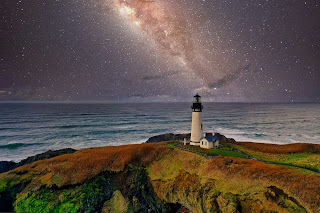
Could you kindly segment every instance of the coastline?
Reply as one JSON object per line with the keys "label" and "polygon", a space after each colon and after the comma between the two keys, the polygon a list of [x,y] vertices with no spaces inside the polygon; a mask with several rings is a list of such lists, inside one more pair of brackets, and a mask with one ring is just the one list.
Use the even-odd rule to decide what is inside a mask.
{"label": "coastline", "polygon": [[[41,160],[48,159],[59,156],[64,154],[68,154],[73,153],[80,150],[69,148],[62,149],[54,150],[49,150],[45,152],[38,154],[30,156],[22,160],[17,162],[11,161],[0,161],[0,173],[6,172],[21,166],[29,164]],[[190,140],[190,133],[181,133],[177,134],[169,133],[157,135],[151,137],[140,144],[149,143],[158,143],[163,142],[178,141],[182,142],[186,137],[186,140]],[[255,144],[261,147],[276,146],[283,147],[287,145],[292,146],[303,144],[307,145],[308,143],[281,144],[271,143],[252,142],[244,141],[236,141],[232,138],[228,138],[223,135],[219,133],[214,133],[219,139],[222,143],[228,144],[227,146],[240,143],[247,144]],[[279,165],[289,165],[283,163],[270,160],[262,159],[264,160],[259,160],[256,158],[251,156],[247,153],[234,147],[230,147],[235,151],[247,156],[247,158],[253,160],[257,160],[265,163]],[[306,166],[302,166],[290,165],[298,168],[305,169],[315,172],[320,173],[320,169],[309,168]],[[98,148],[97,146],[92,148]],[[123,146],[122,144],[118,146]],[[129,145],[131,144],[126,144]],[[196,153],[198,152],[193,152]]]}
{"label": "coastline", "polygon": [[[202,154],[176,148],[174,144],[182,144],[175,141],[148,143],[130,145],[89,148],[47,159],[34,162],[4,173],[0,173],[0,210],[5,211],[28,212],[38,212],[50,208],[53,212],[63,209],[68,212],[71,208],[76,212],[101,212],[102,210],[116,212],[120,206],[124,212],[147,212],[148,208],[159,212],[177,212],[178,209],[185,208],[193,212],[202,212],[208,209],[212,212],[262,212],[268,210],[280,212],[315,212],[319,210],[319,201],[315,198],[320,190],[320,174],[286,165],[276,165],[234,156],[222,156],[217,155],[213,158],[207,158]],[[307,149],[312,144],[304,144],[295,150],[299,153],[291,153],[292,149],[277,149],[285,155],[291,155],[300,157],[307,154],[315,156],[319,162],[320,145]],[[234,154],[235,152],[223,146],[213,151],[220,151],[227,154]],[[242,147],[243,143],[235,142],[222,144]],[[250,143],[258,147],[262,144]]]}
{"label": "coastline", "polygon": [[[78,150],[85,148],[142,143],[154,135],[171,132],[175,134],[190,132],[191,116],[189,103],[181,103],[141,104],[131,106],[127,104],[118,105],[92,104],[82,104],[78,105],[66,104],[40,104],[33,104],[0,106],[0,160],[7,161],[13,160],[17,162],[30,156],[52,150],[71,147]],[[320,110],[319,105],[279,104],[240,104],[206,103],[203,115],[204,130],[218,132],[239,141],[245,141],[286,144],[299,142],[316,143],[320,142],[319,128]],[[13,111],[17,113],[16,117],[11,115]]]}

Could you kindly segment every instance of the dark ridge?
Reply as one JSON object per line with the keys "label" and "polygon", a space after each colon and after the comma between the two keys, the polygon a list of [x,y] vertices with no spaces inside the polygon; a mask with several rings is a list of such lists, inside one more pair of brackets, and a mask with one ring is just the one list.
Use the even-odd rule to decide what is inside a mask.
{"label": "dark ridge", "polygon": [[48,159],[65,154],[70,154],[76,152],[77,150],[69,148],[67,148],[65,149],[56,150],[54,151],[50,150],[46,152],[29,157],[26,159],[22,160],[18,163],[16,163],[12,161],[0,161],[0,173],[6,172],[16,168],[24,165],[33,163],[33,162],[41,160]]}
{"label": "dark ridge", "polygon": [[[145,143],[151,143],[169,141],[183,141],[185,137],[187,141],[190,140],[191,134],[192,133],[180,134],[167,133],[165,134],[157,135],[149,138]],[[234,142],[236,141],[232,138],[228,138],[223,135],[219,133],[215,133],[215,136],[218,137],[221,142]],[[208,135],[213,134],[211,133],[205,133]]]}
{"label": "dark ridge", "polygon": [[191,140],[190,139],[191,134],[190,133],[186,134],[179,134],[167,133],[165,134],[157,135],[149,138],[145,143],[152,143],[157,142],[170,141],[177,140],[181,141],[179,140],[184,140],[185,137],[187,140]]}
{"label": "dark ridge", "polygon": [[17,163],[16,163],[12,161],[0,161],[0,173],[2,173],[13,169],[16,168]]}

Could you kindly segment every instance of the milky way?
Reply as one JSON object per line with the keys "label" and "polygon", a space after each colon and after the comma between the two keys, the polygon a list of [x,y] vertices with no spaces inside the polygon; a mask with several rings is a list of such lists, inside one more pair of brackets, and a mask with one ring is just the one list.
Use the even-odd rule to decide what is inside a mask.
{"label": "milky way", "polygon": [[[163,54],[171,56],[183,68],[183,72],[187,72],[190,81],[196,81],[195,85],[211,88],[213,84],[215,89],[230,83],[231,78],[235,78],[243,69],[238,69],[238,72],[233,72],[224,67],[219,69],[215,64],[224,64],[226,59],[220,58],[220,63],[217,63],[218,59],[215,54],[205,51],[206,47],[200,43],[200,35],[196,32],[202,30],[196,26],[196,22],[193,20],[188,20],[186,13],[179,13],[179,10],[186,10],[181,8],[181,1],[175,4],[151,0],[152,1],[136,0],[118,0],[113,3],[121,15],[125,16],[129,21],[154,41],[158,48]],[[225,83],[220,84],[221,80]],[[190,72],[195,75],[190,75]],[[201,80],[200,82],[195,80]]]}
{"label": "milky way", "polygon": [[158,0],[71,0],[43,2],[38,1],[30,2],[22,0],[5,0],[2,4],[0,67],[0,100],[73,101],[89,100],[106,101],[188,101],[196,91],[203,95],[205,101],[272,101],[319,101],[320,61],[320,7],[317,1],[262,1],[256,2],[246,1],[236,2],[232,1]]}

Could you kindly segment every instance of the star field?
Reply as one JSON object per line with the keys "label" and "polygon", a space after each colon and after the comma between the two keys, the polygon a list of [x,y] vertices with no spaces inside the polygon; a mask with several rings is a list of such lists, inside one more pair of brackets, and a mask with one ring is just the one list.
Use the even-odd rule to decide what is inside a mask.
{"label": "star field", "polygon": [[0,16],[0,101],[109,101],[121,102],[158,101],[188,101],[193,94],[197,92],[204,97],[204,101],[241,102],[320,102],[320,13],[320,1],[259,1],[171,0],[65,0],[45,1],[5,0],[1,2]]}

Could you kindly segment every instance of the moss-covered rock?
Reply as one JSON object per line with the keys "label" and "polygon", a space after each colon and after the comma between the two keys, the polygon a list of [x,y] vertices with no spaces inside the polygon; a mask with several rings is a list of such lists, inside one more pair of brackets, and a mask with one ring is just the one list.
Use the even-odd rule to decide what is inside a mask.
{"label": "moss-covered rock", "polygon": [[102,210],[102,213],[124,213],[128,212],[129,208],[129,202],[122,194],[119,190],[118,190],[114,192],[112,198],[104,203]]}
{"label": "moss-covered rock", "polygon": [[[160,200],[154,192],[145,168],[136,166],[129,165],[124,171],[116,173],[104,172],[81,184],[65,186],[60,188],[53,186],[49,187],[45,185],[32,189],[31,187],[27,190],[14,191],[12,187],[7,187],[8,183],[2,180],[2,191],[0,200],[4,200],[10,197],[9,202],[13,203],[14,208],[17,213],[22,212],[94,212],[102,211],[107,212],[147,212],[151,210],[153,212],[171,212],[171,207],[164,202]],[[0,209],[10,211],[13,209],[7,207]]]}

